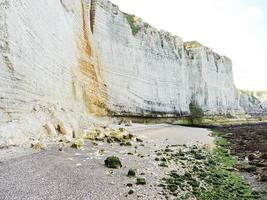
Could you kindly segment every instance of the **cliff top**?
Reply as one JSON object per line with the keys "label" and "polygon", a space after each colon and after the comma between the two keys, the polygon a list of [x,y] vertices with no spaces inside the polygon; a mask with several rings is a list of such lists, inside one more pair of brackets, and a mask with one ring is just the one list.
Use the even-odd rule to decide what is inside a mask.
{"label": "cliff top", "polygon": [[204,48],[208,51],[213,52],[216,56],[218,61],[220,58],[226,62],[232,63],[231,59],[226,56],[222,55],[220,55],[217,53],[213,51],[213,49],[203,45],[199,42],[195,40],[194,41],[190,41],[184,42],[182,38],[169,32],[164,30],[160,30],[152,26],[141,18],[133,14],[126,13],[121,11],[118,5],[115,4],[108,0],[97,0],[95,1],[99,1],[103,3],[105,2],[109,4],[109,8],[117,10],[115,11],[117,12],[115,13],[120,12],[124,15],[128,22],[132,30],[132,32],[133,36],[137,37],[140,32],[147,30],[151,30],[158,33],[164,37],[161,38],[168,38],[171,40],[169,41],[175,40],[178,45],[182,45],[187,49],[195,49],[203,47]]}
{"label": "cliff top", "polygon": [[191,49],[189,48],[195,48],[204,47],[202,44],[197,41],[187,41],[189,42],[184,42],[184,44],[185,48]]}

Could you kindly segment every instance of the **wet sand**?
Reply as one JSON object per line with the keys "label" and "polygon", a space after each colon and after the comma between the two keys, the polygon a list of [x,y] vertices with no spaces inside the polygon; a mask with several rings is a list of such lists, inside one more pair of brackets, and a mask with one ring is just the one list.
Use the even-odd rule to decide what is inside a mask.
{"label": "wet sand", "polygon": [[176,144],[181,145],[185,144],[189,146],[196,145],[194,144],[205,145],[211,145],[213,142],[214,138],[213,138],[209,136],[211,132],[209,130],[201,128],[197,128],[185,127],[181,126],[167,125],[167,126],[150,130],[138,130],[134,131],[135,134],[143,137],[147,139],[152,140],[156,142],[164,141],[164,145],[174,145]]}

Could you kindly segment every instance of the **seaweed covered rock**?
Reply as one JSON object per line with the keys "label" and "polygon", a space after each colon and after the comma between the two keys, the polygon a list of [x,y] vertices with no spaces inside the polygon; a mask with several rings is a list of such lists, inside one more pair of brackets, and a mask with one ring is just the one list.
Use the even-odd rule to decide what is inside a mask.
{"label": "seaweed covered rock", "polygon": [[117,169],[121,167],[122,167],[122,166],[121,162],[119,158],[115,156],[113,156],[106,158],[107,159],[103,162],[105,162],[105,166],[109,168]]}
{"label": "seaweed covered rock", "polygon": [[146,183],[146,179],[144,178],[140,178],[140,177],[136,179],[136,184],[139,185],[145,185]]}
{"label": "seaweed covered rock", "polygon": [[136,175],[136,174],[135,170],[131,169],[129,169],[127,176],[130,177],[135,177]]}

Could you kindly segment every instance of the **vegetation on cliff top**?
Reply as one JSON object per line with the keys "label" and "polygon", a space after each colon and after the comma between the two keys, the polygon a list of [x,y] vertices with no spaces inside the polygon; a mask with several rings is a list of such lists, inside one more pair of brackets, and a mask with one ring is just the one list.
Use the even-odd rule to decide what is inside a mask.
{"label": "vegetation on cliff top", "polygon": [[138,18],[134,15],[132,15],[125,13],[124,13],[128,22],[131,28],[132,32],[132,34],[135,36],[141,29],[141,27],[137,24],[137,20],[135,19]]}

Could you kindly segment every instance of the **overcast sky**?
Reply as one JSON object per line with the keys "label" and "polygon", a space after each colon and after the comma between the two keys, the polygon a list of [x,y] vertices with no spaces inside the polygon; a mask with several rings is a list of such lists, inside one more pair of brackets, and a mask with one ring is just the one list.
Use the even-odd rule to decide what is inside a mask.
{"label": "overcast sky", "polygon": [[196,40],[204,45],[212,48],[220,54],[225,55],[232,59],[233,63],[234,78],[237,88],[241,89],[256,90],[267,90],[267,0],[163,0],[110,0],[119,6],[122,11],[134,14],[142,18],[156,28],[168,31],[183,38],[185,41]]}

